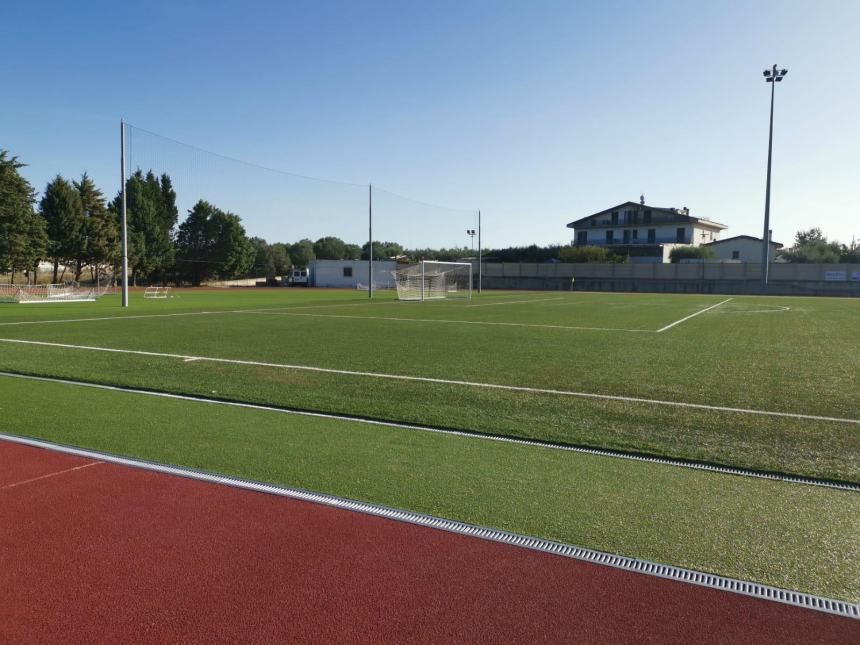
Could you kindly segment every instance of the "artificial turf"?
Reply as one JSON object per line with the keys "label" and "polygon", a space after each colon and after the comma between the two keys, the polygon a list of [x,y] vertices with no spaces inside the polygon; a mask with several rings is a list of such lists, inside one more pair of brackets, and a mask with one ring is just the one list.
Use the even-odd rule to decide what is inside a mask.
{"label": "artificial turf", "polygon": [[852,601],[860,601],[860,494],[798,484],[697,471],[676,467],[403,429],[174,400],[67,385],[0,377],[0,428],[7,433],[36,437],[103,451],[309,489],[543,537],[602,550]]}
{"label": "artificial turf", "polygon": [[[471,302],[399,303],[384,296],[373,304],[354,292],[283,290],[180,291],[172,301],[145,301],[135,292],[130,310],[119,310],[116,297],[89,304],[0,307],[0,338],[29,340],[543,388],[805,414],[860,419],[860,303],[852,300],[799,298],[736,298],[659,334],[655,331],[727,298],[718,296],[567,293],[485,293]],[[860,424],[478,388],[460,385],[423,383],[255,366],[0,343],[0,369],[401,421],[683,458],[749,468],[858,482],[860,478]],[[142,318],[42,322],[129,315]]]}

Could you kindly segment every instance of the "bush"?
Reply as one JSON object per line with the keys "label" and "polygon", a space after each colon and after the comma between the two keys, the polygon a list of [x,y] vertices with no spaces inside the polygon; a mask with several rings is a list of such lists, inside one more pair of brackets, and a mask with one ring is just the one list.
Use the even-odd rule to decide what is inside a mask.
{"label": "bush", "polygon": [[566,246],[559,250],[558,257],[561,262],[570,263],[599,263],[613,261],[607,249],[595,246]]}
{"label": "bush", "polygon": [[682,260],[687,259],[706,259],[713,258],[715,254],[712,248],[707,246],[677,246],[672,249],[670,253],[670,259],[671,263],[678,263]]}

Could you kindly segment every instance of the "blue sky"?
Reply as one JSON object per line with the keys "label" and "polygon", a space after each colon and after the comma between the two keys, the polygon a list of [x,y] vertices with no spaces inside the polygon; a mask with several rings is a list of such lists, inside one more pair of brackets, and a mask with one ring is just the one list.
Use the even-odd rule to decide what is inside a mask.
{"label": "blue sky", "polygon": [[[860,212],[855,194],[860,183],[860,89],[847,75],[860,61],[856,25],[860,23],[860,2],[366,2],[151,2],[2,3],[0,21],[6,53],[0,66],[0,145],[30,164],[25,173],[39,191],[56,172],[74,178],[86,169],[110,196],[118,189],[118,120],[122,116],[135,125],[205,148],[274,168],[358,184],[372,183],[426,202],[483,210],[485,246],[568,241],[567,222],[645,193],[649,205],[689,207],[692,214],[729,224],[728,234],[762,234],[769,92],[760,72],[775,62],[791,70],[777,91],[772,220],[775,240],[790,243],[795,231],[815,225],[842,242],[860,235]],[[299,216],[283,209],[280,215],[224,204],[243,215],[249,232],[284,241],[333,234],[354,239],[365,231],[363,189],[354,213],[324,208]],[[382,201],[378,238],[406,237],[409,244],[466,244],[471,215],[391,206],[387,215],[402,225],[388,227]],[[296,198],[262,180],[256,199],[278,208]],[[340,198],[303,188],[300,200]]]}

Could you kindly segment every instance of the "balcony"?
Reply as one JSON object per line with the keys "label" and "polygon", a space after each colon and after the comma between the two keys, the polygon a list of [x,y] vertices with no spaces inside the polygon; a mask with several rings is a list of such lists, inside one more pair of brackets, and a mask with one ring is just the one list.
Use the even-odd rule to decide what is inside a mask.
{"label": "balcony", "polygon": [[623,236],[614,239],[610,242],[606,241],[605,236],[597,239],[592,239],[590,235],[586,242],[582,243],[574,239],[573,244],[579,246],[638,246],[668,244],[684,244],[688,245],[692,243],[689,236],[685,236],[683,241],[679,241],[674,235],[657,235],[654,239],[649,241],[647,237],[638,239],[624,240]]}

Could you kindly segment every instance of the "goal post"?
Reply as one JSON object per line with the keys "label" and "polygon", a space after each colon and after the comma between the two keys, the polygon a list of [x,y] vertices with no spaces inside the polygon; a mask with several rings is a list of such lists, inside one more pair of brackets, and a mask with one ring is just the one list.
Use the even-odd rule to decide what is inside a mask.
{"label": "goal post", "polygon": [[422,261],[416,264],[392,271],[399,300],[410,301],[419,301],[453,299],[461,299],[472,300],[472,262],[463,262]]}

